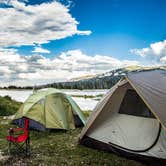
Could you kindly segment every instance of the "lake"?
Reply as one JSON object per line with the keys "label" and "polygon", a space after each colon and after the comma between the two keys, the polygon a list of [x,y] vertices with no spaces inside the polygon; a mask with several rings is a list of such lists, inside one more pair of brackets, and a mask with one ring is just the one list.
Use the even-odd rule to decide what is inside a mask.
{"label": "lake", "polygon": [[[0,96],[4,96],[8,95],[9,96],[13,99],[17,101],[19,101],[23,102],[28,98],[31,93],[32,95],[32,90],[0,90]],[[98,102],[99,101],[95,99],[97,98],[92,98],[76,97],[72,97],[75,102],[79,105],[82,110],[93,110],[96,105]],[[97,89],[99,90],[60,90],[63,92],[67,94],[77,96],[75,95],[88,96],[92,96],[103,95],[109,90],[107,89],[101,89],[103,90]],[[99,97],[96,99],[100,99]]]}

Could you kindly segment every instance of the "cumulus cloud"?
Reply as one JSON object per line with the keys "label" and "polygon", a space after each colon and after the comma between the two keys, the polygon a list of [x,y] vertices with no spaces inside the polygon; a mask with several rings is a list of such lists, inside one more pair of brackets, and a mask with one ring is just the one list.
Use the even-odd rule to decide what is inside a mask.
{"label": "cumulus cloud", "polygon": [[85,54],[79,50],[72,50],[64,52],[57,56],[52,59],[47,58],[41,55],[37,55],[25,56],[19,55],[15,49],[0,49],[0,63],[1,61],[0,72],[1,86],[5,85],[5,86],[13,84],[14,85],[30,85],[60,81],[66,81],[72,78],[85,75],[92,75],[100,73],[103,73],[112,69],[132,65],[138,65],[138,61],[119,60],[110,56],[104,56],[100,55],[90,56]]}
{"label": "cumulus cloud", "polygon": [[0,0],[0,4],[7,4],[9,1],[10,0]]}
{"label": "cumulus cloud", "polygon": [[145,57],[150,59],[154,61],[155,62],[160,63],[164,63],[165,65],[166,61],[166,40],[158,42],[157,42],[150,44],[150,46],[146,48],[138,49],[131,49],[130,52],[134,54],[138,55],[145,58]]}
{"label": "cumulus cloud", "polygon": [[166,63],[166,56],[163,56],[160,60],[161,62]]}
{"label": "cumulus cloud", "polygon": [[33,53],[45,53],[49,54],[51,52],[49,50],[45,49],[40,46],[37,46],[37,48],[36,46],[32,52]]}
{"label": "cumulus cloud", "polygon": [[41,44],[49,42],[51,40],[56,40],[65,38],[74,35],[89,35],[92,31],[82,31],[77,29],[78,22],[72,16],[69,12],[69,8],[57,1],[53,1],[48,3],[43,3],[36,5],[25,5],[25,1],[11,0],[0,0],[0,3],[4,3],[9,7],[5,8],[0,7],[0,19],[1,17],[0,26],[0,47],[13,46],[28,45]]}
{"label": "cumulus cloud", "polygon": [[134,61],[129,61],[125,60],[121,61],[117,59],[110,56],[106,56],[100,55],[90,56],[83,53],[79,50],[72,50],[65,52],[60,55],[58,60],[57,58],[53,61],[65,62],[64,66],[66,63],[68,67],[69,65],[71,69],[75,71],[82,71],[92,72],[92,74],[100,73],[104,72],[113,68],[117,68],[119,67],[131,65],[131,62],[135,64],[138,62]]}

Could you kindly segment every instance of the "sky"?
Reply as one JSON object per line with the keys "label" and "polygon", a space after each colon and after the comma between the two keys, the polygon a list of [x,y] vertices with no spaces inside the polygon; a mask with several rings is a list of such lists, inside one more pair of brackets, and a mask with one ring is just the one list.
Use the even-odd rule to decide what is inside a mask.
{"label": "sky", "polygon": [[19,86],[36,85],[62,81],[68,81],[74,78],[89,75],[95,75],[100,73],[104,73],[113,69],[134,65],[148,66],[161,65],[166,65],[166,23],[165,19],[166,13],[166,0],[87,0],[0,0],[0,86],[16,85]]}

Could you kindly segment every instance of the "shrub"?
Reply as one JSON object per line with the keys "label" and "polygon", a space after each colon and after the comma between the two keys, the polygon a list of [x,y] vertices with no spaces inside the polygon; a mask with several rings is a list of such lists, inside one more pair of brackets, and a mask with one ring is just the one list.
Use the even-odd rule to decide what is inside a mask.
{"label": "shrub", "polygon": [[12,98],[8,96],[2,97],[0,95],[0,116],[6,116],[13,115],[19,108],[21,104],[21,103],[11,99]]}

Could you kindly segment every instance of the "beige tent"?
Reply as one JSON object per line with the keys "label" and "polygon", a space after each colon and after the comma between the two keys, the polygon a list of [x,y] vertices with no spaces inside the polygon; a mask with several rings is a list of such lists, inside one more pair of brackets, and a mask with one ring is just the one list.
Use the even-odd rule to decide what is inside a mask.
{"label": "beige tent", "polygon": [[147,71],[134,73],[130,73],[127,77],[116,84],[105,96],[98,104],[91,115],[86,125],[81,133],[80,138],[81,143],[91,147],[125,154],[126,155],[135,155],[143,157],[152,157],[162,159],[166,159],[166,71],[162,70],[153,70],[151,71]]}

